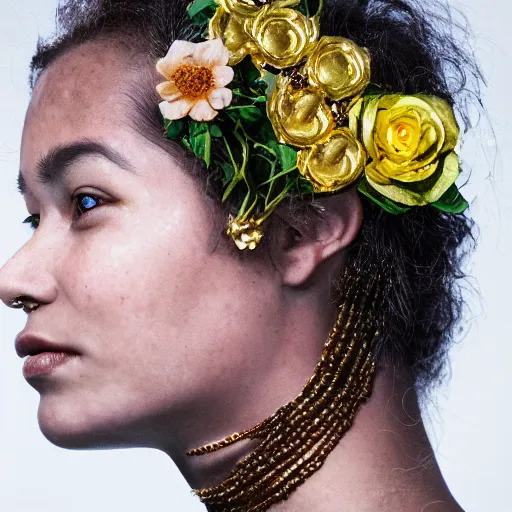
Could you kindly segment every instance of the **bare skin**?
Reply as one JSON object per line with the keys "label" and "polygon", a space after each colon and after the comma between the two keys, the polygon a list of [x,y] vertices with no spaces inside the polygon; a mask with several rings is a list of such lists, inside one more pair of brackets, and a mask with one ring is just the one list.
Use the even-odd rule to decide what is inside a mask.
{"label": "bare skin", "polygon": [[[218,483],[255,444],[244,443],[204,457],[186,457],[186,451],[255,425],[298,394],[312,373],[335,318],[335,305],[329,305],[330,279],[341,271],[346,251],[358,233],[362,220],[362,207],[354,190],[323,200],[325,215],[308,236],[285,225],[279,228],[275,243],[264,257],[242,257],[228,240],[219,239],[223,218],[218,206],[205,198],[202,187],[182,170],[179,163],[136,131],[127,95],[139,77],[127,57],[112,47],[89,43],[58,58],[39,78],[27,115],[22,144],[21,171],[30,192],[25,195],[28,212],[41,214],[41,223],[30,240],[0,269],[0,298],[6,303],[17,295],[31,295],[42,307],[30,314],[25,331],[74,348],[80,355],[48,376],[28,382],[41,394],[38,415],[41,431],[55,445],[73,449],[148,447],[162,450],[172,458],[192,487],[199,488]],[[325,465],[285,502],[272,507],[276,511],[461,511],[443,481],[422,424],[410,378],[384,367],[380,370],[372,397],[359,411],[355,424],[328,459]],[[94,140],[113,149],[123,161],[115,163],[98,154],[83,154],[67,165],[68,174],[61,182],[44,185],[36,180],[37,169],[58,148]],[[75,196],[81,193],[101,198],[101,203],[77,217]]]}

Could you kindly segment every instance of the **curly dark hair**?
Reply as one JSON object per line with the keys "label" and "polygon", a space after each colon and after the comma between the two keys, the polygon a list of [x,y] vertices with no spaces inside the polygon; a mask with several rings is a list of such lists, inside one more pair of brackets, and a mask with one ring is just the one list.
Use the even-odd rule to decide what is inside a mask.
{"label": "curly dark hair", "polygon": [[[445,374],[446,352],[454,338],[464,305],[461,291],[462,259],[474,248],[473,223],[467,216],[447,214],[431,207],[412,208],[407,214],[396,216],[386,212],[363,196],[364,220],[359,236],[350,249],[347,264],[359,268],[372,267],[382,261],[392,262],[393,286],[389,289],[384,307],[381,312],[384,328],[378,343],[376,357],[399,368],[406,367],[413,373],[417,390],[424,392],[440,382]],[[473,85],[473,97],[478,99],[481,76],[471,52],[451,33],[456,26],[447,7],[430,1],[429,12],[412,0],[327,0],[321,20],[322,34],[347,37],[369,50],[372,60],[371,81],[395,92],[432,94],[444,98],[455,108],[466,129],[469,125],[467,112],[468,82]],[[107,41],[139,56],[141,65],[153,66],[157,59],[165,55],[174,39],[202,40],[198,30],[190,25],[186,11],[189,0],[67,0],[57,9],[57,33],[51,41],[40,40],[31,65],[30,83],[33,88],[40,73],[62,54],[84,43],[96,40]],[[163,124],[154,87],[142,87],[133,98],[139,132],[150,141],[183,158],[190,158],[163,137]],[[189,169],[206,184],[207,192],[220,201],[221,193],[220,173],[208,172],[196,161]],[[288,204],[288,218],[300,222],[297,212],[306,217],[314,214],[314,200],[295,199]],[[223,205],[228,211],[233,205]]]}

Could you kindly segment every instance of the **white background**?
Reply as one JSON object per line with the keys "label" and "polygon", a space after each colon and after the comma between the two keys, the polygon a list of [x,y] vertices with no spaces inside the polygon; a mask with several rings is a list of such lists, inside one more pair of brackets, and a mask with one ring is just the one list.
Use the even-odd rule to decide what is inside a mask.
{"label": "white background", "polygon": [[[471,294],[471,311],[465,320],[461,340],[451,352],[451,379],[436,395],[424,414],[439,463],[450,489],[466,511],[503,512],[512,510],[510,484],[512,452],[510,438],[512,379],[508,371],[512,357],[511,288],[510,268],[512,257],[512,186],[510,164],[512,160],[511,127],[511,34],[512,4],[507,0],[451,0],[467,16],[475,34],[474,47],[489,84],[483,96],[488,118],[482,120],[480,127],[468,135],[462,154],[466,168],[472,171],[471,181],[463,192],[472,202],[471,212],[480,227],[479,246],[469,266],[473,283],[478,285],[481,297]],[[38,395],[21,376],[21,363],[14,352],[13,337],[24,328],[25,313],[1,307],[0,312],[0,510],[4,512],[177,511],[193,512],[205,509],[190,494],[188,486],[165,454],[152,450],[124,450],[92,452],[67,451],[51,445],[39,431],[36,418]],[[31,231],[20,223],[27,215],[21,196],[15,192],[21,130],[29,93],[27,84],[28,66],[38,34],[51,34],[56,0],[0,1],[0,266],[28,239]]]}

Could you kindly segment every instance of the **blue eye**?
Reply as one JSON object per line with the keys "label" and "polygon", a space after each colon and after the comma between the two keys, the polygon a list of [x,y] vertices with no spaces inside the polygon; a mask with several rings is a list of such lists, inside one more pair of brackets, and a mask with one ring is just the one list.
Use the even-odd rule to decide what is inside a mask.
{"label": "blue eye", "polygon": [[[83,193],[75,196],[76,202],[76,206],[77,218],[82,216],[100,204],[102,200],[94,195]],[[39,226],[40,220],[40,214],[33,214],[26,218],[23,223],[29,224],[31,229],[34,230]]]}
{"label": "blue eye", "polygon": [[79,194],[75,196],[77,200],[77,211],[81,212],[80,216],[86,213],[94,208],[100,204],[101,199],[93,195],[84,193],[85,194]]}

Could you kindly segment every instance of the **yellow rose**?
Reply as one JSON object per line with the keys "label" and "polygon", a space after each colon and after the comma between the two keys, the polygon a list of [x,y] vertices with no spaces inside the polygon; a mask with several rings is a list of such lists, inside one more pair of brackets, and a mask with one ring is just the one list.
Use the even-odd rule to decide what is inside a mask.
{"label": "yellow rose", "polygon": [[280,143],[303,147],[311,146],[327,137],[335,127],[335,123],[331,109],[326,103],[321,92],[314,88],[296,89],[291,85],[291,79],[280,74],[277,79],[276,86],[267,105],[267,111],[277,137]]}
{"label": "yellow rose", "polygon": [[[385,196],[407,205],[421,205],[436,201],[454,182],[458,174],[458,159],[456,154],[452,152],[458,142],[459,130],[451,107],[444,99],[421,94],[408,96],[399,94],[374,96],[364,105],[360,125],[363,142],[371,160],[366,169],[366,175],[370,184]],[[357,125],[352,117],[351,126]]]}
{"label": "yellow rose", "polygon": [[318,17],[308,18],[298,11],[293,9],[277,7],[273,4],[263,6],[254,18],[245,21],[245,28],[257,45],[260,54],[252,57],[261,64],[266,63],[279,69],[299,64],[313,49],[319,33]]}
{"label": "yellow rose", "polygon": [[447,102],[439,98],[420,94],[408,96],[396,94],[373,97],[364,108],[362,120],[362,134],[364,145],[373,161],[366,171],[372,180],[384,184],[389,184],[391,179],[409,183],[423,180],[435,173],[440,155],[454,149],[458,139],[459,131],[452,109]]}
{"label": "yellow rose", "polygon": [[333,192],[349,185],[356,181],[363,172],[366,161],[366,154],[362,145],[351,133],[348,128],[342,128],[332,132],[329,139],[306,150],[299,151],[297,165],[300,173],[312,183],[315,192]]}
{"label": "yellow rose", "polygon": [[396,202],[411,206],[423,206],[438,201],[456,180],[459,174],[459,159],[455,152],[450,152],[441,160],[442,165],[437,166],[436,173],[422,182],[408,184],[406,189],[403,184],[395,184],[383,185],[373,181],[367,177],[367,179],[371,186],[384,196]]}
{"label": "yellow rose", "polygon": [[330,37],[324,36],[320,40],[313,53],[308,59],[305,68],[308,74],[309,83],[322,89],[330,99],[337,101],[346,98],[354,97],[365,89],[370,79],[370,58],[366,49],[358,47],[353,41],[340,37]]}

